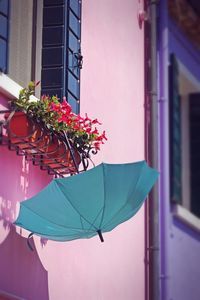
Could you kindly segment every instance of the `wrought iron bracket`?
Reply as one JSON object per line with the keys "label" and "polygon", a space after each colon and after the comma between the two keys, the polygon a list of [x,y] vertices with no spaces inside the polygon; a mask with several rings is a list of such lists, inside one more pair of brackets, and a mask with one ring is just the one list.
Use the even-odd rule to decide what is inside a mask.
{"label": "wrought iron bracket", "polygon": [[[91,160],[89,152],[94,150],[92,149],[77,149],[73,144],[66,132],[62,132],[58,133],[48,128],[40,121],[22,112],[20,112],[26,119],[24,124],[28,124],[26,134],[19,134],[21,127],[16,122],[15,117],[19,116],[17,110],[1,110],[0,114],[8,114],[0,122],[0,144],[7,145],[9,150],[14,151],[20,156],[25,156],[26,161],[31,161],[35,166],[39,166],[41,170],[46,170],[51,175],[62,177],[66,175],[73,175],[87,170],[89,163]],[[5,130],[6,136],[2,135]]]}

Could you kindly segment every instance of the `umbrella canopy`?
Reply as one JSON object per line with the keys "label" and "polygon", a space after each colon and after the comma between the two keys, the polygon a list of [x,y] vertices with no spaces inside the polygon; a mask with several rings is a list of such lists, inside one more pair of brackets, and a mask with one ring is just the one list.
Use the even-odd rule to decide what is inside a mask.
{"label": "umbrella canopy", "polygon": [[89,238],[98,234],[102,242],[103,240],[102,233],[110,231],[118,225],[134,216],[142,205],[147,195],[156,181],[158,175],[157,171],[149,167],[145,161],[139,161],[139,162],[123,164],[109,164],[103,163],[86,172],[73,176],[54,180],[34,197],[20,203],[20,212],[15,224],[28,230],[37,235],[56,241],[65,241],[82,238]]}

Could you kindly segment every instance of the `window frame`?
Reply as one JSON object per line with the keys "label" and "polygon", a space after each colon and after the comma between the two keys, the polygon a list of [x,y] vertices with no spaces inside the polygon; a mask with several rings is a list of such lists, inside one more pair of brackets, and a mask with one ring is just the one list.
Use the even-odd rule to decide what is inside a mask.
{"label": "window frame", "polygon": [[[3,54],[2,63],[2,65],[0,60],[0,71],[3,73],[7,74],[8,72],[8,62],[9,44],[9,12],[10,0],[2,0],[6,3],[5,4],[7,7],[6,11],[3,11],[3,7],[2,10],[0,5],[0,28],[3,28],[3,24],[5,20],[5,32],[0,33],[0,53],[1,57]],[[5,50],[3,48],[3,43],[5,46]],[[3,60],[6,63],[4,64],[3,65]],[[5,52],[6,53],[2,53],[4,50]]]}
{"label": "window frame", "polygon": [[[80,112],[80,73],[82,56],[81,55],[81,6],[82,4],[80,0],[73,1],[69,0],[60,0],[59,2],[52,0],[44,0],[43,13],[42,42],[41,74],[41,94],[56,95],[62,100],[65,95],[75,114]],[[55,20],[50,17],[51,13],[54,14]],[[52,33],[57,30],[57,35]]]}
{"label": "window frame", "polygon": [[[176,218],[180,220],[189,226],[194,230],[198,232],[200,232],[200,217],[197,216],[191,211],[190,204],[186,203],[186,200],[184,199],[184,195],[187,187],[185,185],[185,180],[183,180],[183,171],[182,174],[182,186],[184,186],[184,188],[182,188],[182,192],[181,203],[177,202],[171,201],[172,215]],[[200,90],[200,82],[186,67],[179,59],[177,56],[178,67],[179,69],[179,74],[180,74],[184,76],[192,83],[194,90],[190,91],[193,93],[194,92],[199,92]],[[183,138],[182,137],[183,143],[183,144],[188,142],[185,140],[187,139]],[[183,155],[182,160],[182,165],[184,160],[186,159],[185,155]],[[181,86],[180,87],[180,94],[182,93]],[[187,101],[189,101],[189,93],[188,96]],[[182,124],[182,130],[183,128],[183,122]],[[190,190],[190,183],[189,185],[188,184]],[[191,200],[188,201],[191,202]],[[184,149],[184,144],[183,147]],[[183,137],[183,133],[182,136]]]}

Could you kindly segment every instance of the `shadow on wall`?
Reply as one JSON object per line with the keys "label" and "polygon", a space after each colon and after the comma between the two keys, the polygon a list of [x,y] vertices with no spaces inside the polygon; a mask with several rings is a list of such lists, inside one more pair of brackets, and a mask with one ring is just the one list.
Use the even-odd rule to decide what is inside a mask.
{"label": "shadow on wall", "polygon": [[[14,151],[9,151],[6,146],[0,146],[0,206],[0,223],[2,220],[4,229],[9,229],[10,225],[16,220],[18,214],[19,206],[19,202],[27,199],[33,196],[39,192],[43,188],[47,185],[52,178],[46,172],[42,171],[37,167],[35,167],[30,163],[25,160],[25,157],[19,156],[18,157]],[[41,239],[41,243],[43,246],[46,242]]]}
{"label": "shadow on wall", "polygon": [[29,166],[23,157],[18,157],[15,153],[8,150],[6,146],[0,146],[0,168],[1,172],[0,177],[0,220],[2,220],[5,229],[15,220],[17,213],[17,205],[18,201],[27,198],[27,192],[29,184],[27,175],[29,170]]}
{"label": "shadow on wall", "polygon": [[[26,300],[34,300],[38,299],[47,300],[49,299],[48,290],[48,277],[47,272],[44,268],[40,260],[36,250],[33,252],[27,247],[27,239],[16,233],[16,230],[12,223],[17,218],[19,202],[32,196],[42,189],[48,182],[51,178],[35,167],[27,163],[24,158],[16,155],[15,152],[10,151],[4,146],[0,147],[0,168],[1,172],[0,177],[0,291],[15,295]],[[33,245],[33,241],[31,241],[31,245]],[[44,245],[43,241],[40,242]]]}
{"label": "shadow on wall", "polygon": [[23,237],[16,233],[15,227],[11,225],[9,234],[0,246],[0,264],[1,268],[0,277],[0,289],[11,294],[21,297],[27,300],[31,300],[40,299],[47,300],[49,299],[48,290],[48,273],[44,268],[39,258],[36,250],[32,252],[29,249],[26,242],[26,238]]}

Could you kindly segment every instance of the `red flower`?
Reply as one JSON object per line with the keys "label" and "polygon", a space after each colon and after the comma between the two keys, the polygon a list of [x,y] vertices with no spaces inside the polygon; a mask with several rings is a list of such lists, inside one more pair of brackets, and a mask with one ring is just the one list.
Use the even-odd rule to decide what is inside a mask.
{"label": "red flower", "polygon": [[92,121],[88,116],[86,112],[85,115],[86,116],[84,120],[85,122],[89,121],[90,123]]}
{"label": "red flower", "polygon": [[42,95],[41,100],[44,101],[49,100],[49,96],[47,95]]}
{"label": "red flower", "polygon": [[[78,140],[78,148],[81,144],[82,149],[87,149],[94,148],[99,151],[101,144],[104,144],[104,140],[108,140],[105,134],[105,131],[101,134],[98,129],[98,125],[101,125],[97,118],[93,119],[89,118],[87,114],[83,117],[72,112],[72,108],[68,102],[66,97],[63,97],[61,104],[57,96],[42,95],[41,99],[36,106],[36,110],[37,116],[41,118],[46,124],[54,130],[59,132],[64,130],[69,131],[70,135],[71,142],[75,142],[75,147]],[[38,82],[31,82],[28,88],[21,91],[20,98],[28,92],[29,95],[32,95],[35,87],[40,83]]]}
{"label": "red flower", "polygon": [[100,143],[99,142],[95,142],[94,145],[94,146],[96,150],[100,150]]}
{"label": "red flower", "polygon": [[93,119],[95,120],[92,120],[92,124],[97,124],[102,125],[102,123],[100,123],[97,119]]}
{"label": "red flower", "polygon": [[92,131],[92,134],[98,135],[99,133],[96,127],[95,126],[95,130]]}
{"label": "red flower", "polygon": [[91,132],[91,128],[86,128],[85,130],[89,135]]}
{"label": "red flower", "polygon": [[52,111],[58,112],[60,109],[60,105],[59,104],[51,103],[50,107]]}

